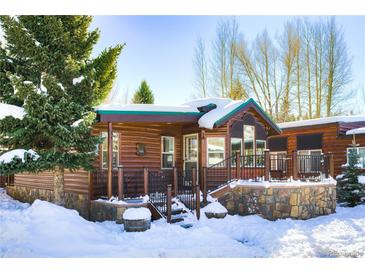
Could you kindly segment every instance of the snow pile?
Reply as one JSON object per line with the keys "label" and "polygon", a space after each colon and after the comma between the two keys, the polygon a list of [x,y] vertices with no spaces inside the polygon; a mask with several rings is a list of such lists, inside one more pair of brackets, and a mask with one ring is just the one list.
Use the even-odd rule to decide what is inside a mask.
{"label": "snow pile", "polygon": [[131,208],[126,210],[123,214],[123,219],[126,220],[150,220],[151,218],[151,213],[149,209],[142,207],[138,208]]}
{"label": "snow pile", "polygon": [[85,119],[80,119],[76,121],[71,124],[71,127],[78,127],[84,120]]}
{"label": "snow pile", "polygon": [[73,81],[73,85],[75,85],[83,81],[84,80],[84,76],[79,76],[81,77],[74,78]]}
{"label": "snow pile", "polygon": [[336,116],[321,118],[312,119],[306,120],[302,120],[290,122],[279,123],[278,126],[282,129],[292,128],[299,127],[317,125],[333,123],[346,122],[344,123],[351,122],[356,122],[365,121],[365,116],[361,115],[354,115],[352,116]]}
{"label": "snow pile", "polygon": [[365,175],[359,175],[358,178],[359,183],[365,185]]}
{"label": "snow pile", "polygon": [[356,134],[354,135],[359,134],[364,134],[365,132],[365,127],[359,127],[361,128],[351,129],[353,130],[348,130],[346,133],[346,135],[351,135]]}
{"label": "snow pile", "polygon": [[37,160],[39,157],[39,156],[35,151],[31,149],[27,150],[23,149],[16,149],[14,150],[13,150],[6,152],[0,156],[0,163],[6,164],[11,162],[13,159],[17,158],[21,159],[24,164],[25,161],[25,153],[26,153],[30,154],[33,160]]}
{"label": "snow pile", "polygon": [[204,211],[205,212],[219,214],[227,214],[228,212],[226,208],[218,202],[214,202],[209,204],[203,209]]}
{"label": "snow pile", "polygon": [[15,117],[13,118],[23,119],[23,118],[25,114],[24,108],[13,105],[2,103],[0,103],[0,119],[4,119],[5,117],[10,116]]}
{"label": "snow pile", "polygon": [[96,223],[87,221],[80,217],[76,211],[57,206],[48,202],[37,200],[30,206],[11,199],[4,191],[0,189],[0,257],[365,257],[365,205],[349,208],[337,207],[337,213],[304,221],[287,219],[272,222],[255,215],[243,217],[239,216],[227,216],[223,219],[208,219],[203,217],[189,229],[185,229],[177,225],[168,225],[164,220],[153,222],[150,230],[142,233],[124,233],[121,225],[111,222]]}

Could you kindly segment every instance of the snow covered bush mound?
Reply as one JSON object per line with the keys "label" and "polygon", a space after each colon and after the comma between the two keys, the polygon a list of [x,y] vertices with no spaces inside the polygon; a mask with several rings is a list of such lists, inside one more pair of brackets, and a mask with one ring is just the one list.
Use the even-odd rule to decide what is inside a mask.
{"label": "snow covered bush mound", "polygon": [[209,204],[203,209],[205,212],[212,213],[220,214],[224,214],[228,213],[227,209],[222,205],[218,202],[214,202]]}
{"label": "snow covered bush mound", "polygon": [[151,218],[151,213],[149,209],[142,207],[140,208],[131,208],[126,210],[123,214],[123,219],[126,220],[150,220]]}
{"label": "snow covered bush mound", "polygon": [[0,163],[6,164],[11,162],[13,159],[17,158],[21,159],[24,164],[25,161],[25,156],[27,152],[30,156],[31,156],[33,160],[37,160],[39,157],[39,156],[35,151],[31,149],[27,150],[23,149],[14,149],[16,150],[12,150],[5,153],[0,156]]}
{"label": "snow covered bush mound", "polygon": [[206,219],[203,214],[200,222],[195,222],[192,228],[185,229],[176,224],[171,225],[162,220],[153,222],[150,230],[142,233],[123,233],[122,225],[118,225],[114,222],[93,223],[81,218],[76,211],[57,206],[48,202],[37,200],[31,205],[21,203],[12,199],[0,188],[0,257],[365,257],[365,205],[358,206],[353,208],[337,208],[338,213],[305,221],[288,220],[269,221],[254,215],[245,217],[237,216],[227,216],[223,219]]}

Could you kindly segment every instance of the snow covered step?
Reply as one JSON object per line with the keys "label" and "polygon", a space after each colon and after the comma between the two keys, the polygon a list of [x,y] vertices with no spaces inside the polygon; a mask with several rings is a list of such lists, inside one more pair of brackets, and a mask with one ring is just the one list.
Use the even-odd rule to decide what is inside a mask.
{"label": "snow covered step", "polygon": [[174,217],[171,219],[171,223],[176,223],[184,221],[184,218],[180,217]]}

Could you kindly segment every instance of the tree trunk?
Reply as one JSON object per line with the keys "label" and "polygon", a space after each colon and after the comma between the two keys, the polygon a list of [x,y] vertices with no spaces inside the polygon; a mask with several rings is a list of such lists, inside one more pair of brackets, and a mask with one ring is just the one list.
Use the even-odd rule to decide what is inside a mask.
{"label": "tree trunk", "polygon": [[54,194],[54,200],[53,202],[58,205],[64,206],[65,204],[64,182],[64,168],[60,166],[55,166],[54,169],[53,173],[54,177],[53,176]]}

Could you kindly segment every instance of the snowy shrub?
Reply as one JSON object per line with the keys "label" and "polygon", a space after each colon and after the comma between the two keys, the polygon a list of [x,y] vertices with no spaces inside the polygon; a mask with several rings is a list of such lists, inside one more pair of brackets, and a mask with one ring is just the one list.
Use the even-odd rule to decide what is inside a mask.
{"label": "snowy shrub", "polygon": [[365,186],[359,182],[359,170],[357,166],[358,160],[358,156],[355,151],[351,150],[349,156],[349,162],[346,166],[345,172],[342,176],[338,178],[337,189],[337,198],[338,202],[342,203],[347,206],[353,207],[359,204],[364,202],[365,194]]}

